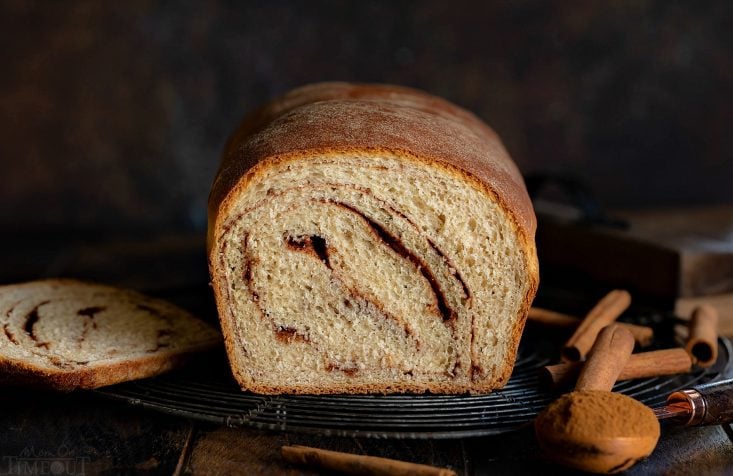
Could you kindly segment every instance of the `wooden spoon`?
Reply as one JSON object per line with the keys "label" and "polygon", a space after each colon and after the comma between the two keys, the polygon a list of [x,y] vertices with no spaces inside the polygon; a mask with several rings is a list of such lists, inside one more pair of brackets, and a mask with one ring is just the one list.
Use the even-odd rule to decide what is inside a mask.
{"label": "wooden spoon", "polygon": [[575,391],[563,396],[548,406],[535,420],[535,430],[540,446],[550,459],[564,465],[595,473],[615,473],[627,469],[640,459],[649,455],[656,445],[660,432],[658,420],[651,409],[630,397],[610,391],[630,356],[634,345],[634,338],[628,330],[614,324],[603,329],[589,353],[589,357],[578,379]]}

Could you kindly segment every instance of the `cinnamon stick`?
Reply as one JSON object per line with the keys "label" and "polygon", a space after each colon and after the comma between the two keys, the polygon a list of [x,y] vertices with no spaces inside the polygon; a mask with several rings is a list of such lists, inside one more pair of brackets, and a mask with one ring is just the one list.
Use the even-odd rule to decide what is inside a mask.
{"label": "cinnamon stick", "polygon": [[718,347],[718,326],[719,316],[717,311],[714,307],[707,305],[702,305],[694,309],[692,316],[689,322],[689,337],[685,348],[696,361],[696,364],[701,367],[710,367],[717,361]]}
{"label": "cinnamon stick", "polygon": [[545,325],[556,327],[562,327],[573,328],[577,327],[580,322],[580,319],[574,316],[538,307],[532,306],[529,311],[528,316],[529,321]]}
{"label": "cinnamon stick", "polygon": [[407,462],[385,458],[332,451],[297,445],[292,446],[283,446],[281,450],[283,458],[290,463],[305,465],[310,467],[356,475],[375,475],[406,476],[410,475],[425,476],[456,476],[456,472],[449,469]]}
{"label": "cinnamon stick", "polygon": [[613,324],[602,329],[592,347],[589,353],[589,357],[580,372],[575,389],[580,390],[592,390],[611,391],[621,371],[626,365],[633,350],[634,342],[633,337],[629,331],[617,325]]}
{"label": "cinnamon stick", "polygon": [[[686,350],[682,348],[673,348],[632,354],[616,380],[625,380],[670,375],[689,372],[692,366],[692,359]],[[580,361],[546,366],[542,370],[542,377],[547,384],[556,388],[570,386],[577,378],[583,365]]]}
{"label": "cinnamon stick", "polygon": [[626,290],[613,290],[602,299],[596,305],[581,322],[575,332],[567,342],[562,350],[562,356],[564,360],[575,361],[583,360],[592,346],[601,330],[606,326],[612,323],[628,308],[631,302],[631,296]]}
{"label": "cinnamon stick", "polygon": [[[528,320],[539,324],[553,327],[573,329],[578,327],[582,320],[572,315],[536,307],[531,307],[528,316]],[[651,327],[627,323],[617,323],[628,329],[634,337],[636,343],[641,347],[646,347],[652,343],[654,335]]]}

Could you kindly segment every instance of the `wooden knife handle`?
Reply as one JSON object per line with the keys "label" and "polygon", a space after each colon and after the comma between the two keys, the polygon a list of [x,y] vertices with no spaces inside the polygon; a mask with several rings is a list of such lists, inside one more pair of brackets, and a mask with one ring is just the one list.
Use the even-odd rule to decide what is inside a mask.
{"label": "wooden knife handle", "polygon": [[729,379],[721,381],[702,385],[672,393],[668,398],[667,403],[673,403],[684,402],[691,406],[691,414],[690,418],[686,424],[691,426],[698,425],[715,425],[729,423],[733,422],[733,379]]}

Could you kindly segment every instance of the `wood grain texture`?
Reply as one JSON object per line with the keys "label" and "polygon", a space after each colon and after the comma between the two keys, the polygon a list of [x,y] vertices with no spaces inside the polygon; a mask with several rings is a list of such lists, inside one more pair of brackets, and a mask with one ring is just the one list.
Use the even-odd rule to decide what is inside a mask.
{"label": "wood grain texture", "polygon": [[43,464],[62,463],[69,474],[171,474],[174,470],[191,424],[183,420],[137,410],[84,393],[75,393],[63,395],[3,387],[0,393],[0,405],[3,409],[0,415],[0,474],[25,474],[25,467],[36,468],[39,475]]}
{"label": "wood grain texture", "polygon": [[192,454],[183,472],[206,475],[228,474],[239,475],[310,475],[320,474],[318,470],[305,468],[288,463],[281,457],[281,447],[287,445],[313,446],[334,451],[396,459],[434,466],[450,468],[462,475],[467,474],[461,441],[433,441],[391,440],[386,445],[384,441],[369,439],[335,438],[259,431],[255,430],[219,428],[200,433],[193,445]]}
{"label": "wood grain texture", "polygon": [[543,265],[560,266],[612,286],[623,286],[638,294],[671,300],[690,297],[725,293],[733,290],[733,205],[696,208],[672,208],[663,210],[614,212],[613,216],[626,220],[631,226],[626,230],[573,223],[538,214],[540,223],[537,236],[538,250],[543,259]]}

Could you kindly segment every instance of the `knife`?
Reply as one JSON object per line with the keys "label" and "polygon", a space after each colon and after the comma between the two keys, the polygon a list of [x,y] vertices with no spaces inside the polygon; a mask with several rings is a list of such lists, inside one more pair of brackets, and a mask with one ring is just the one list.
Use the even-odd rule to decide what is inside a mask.
{"label": "knife", "polygon": [[733,422],[733,378],[712,383],[709,383],[682,390],[676,391],[669,395],[665,406],[653,409],[657,419],[670,421],[684,426],[715,425]]}

